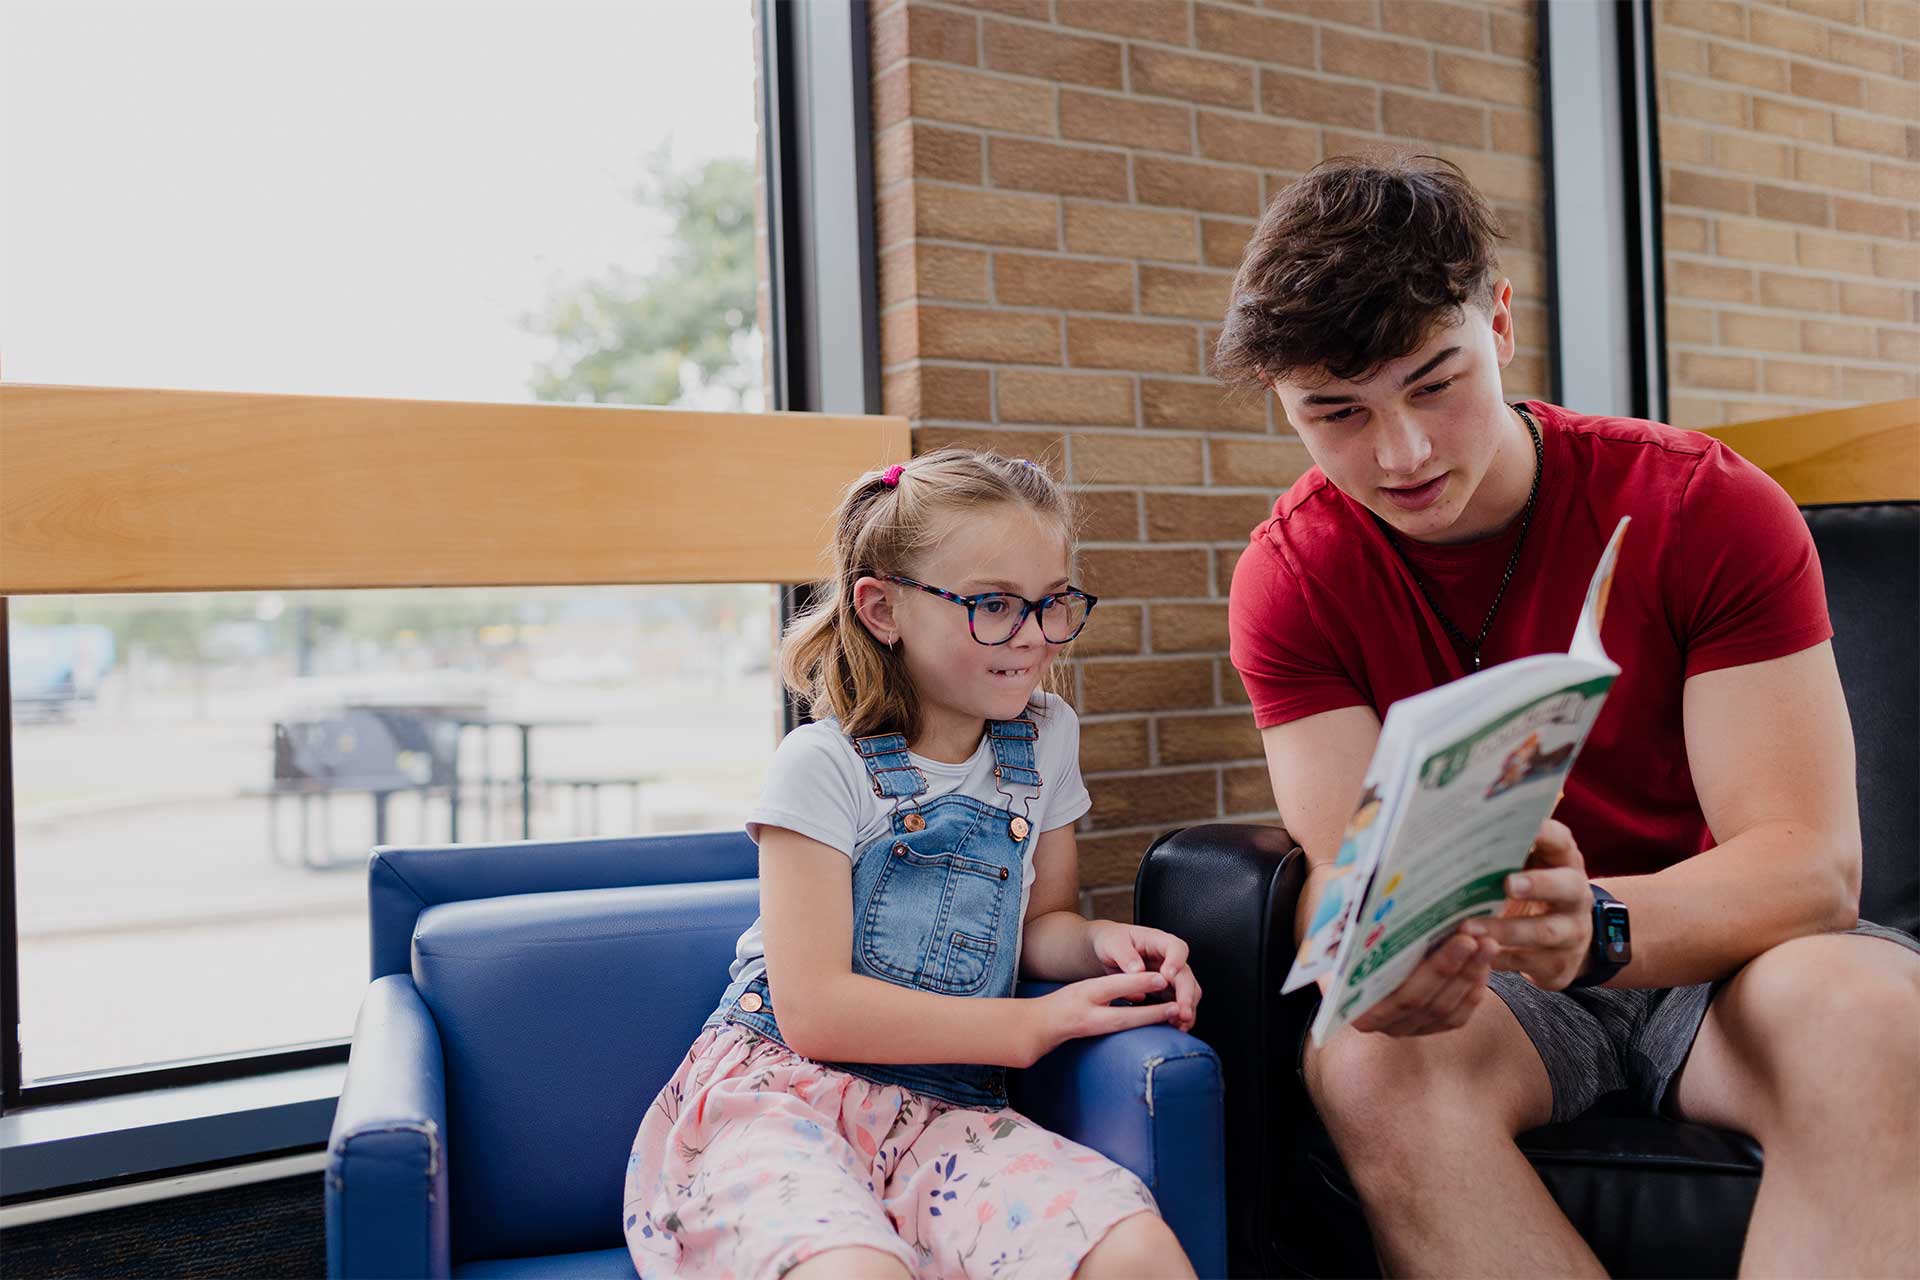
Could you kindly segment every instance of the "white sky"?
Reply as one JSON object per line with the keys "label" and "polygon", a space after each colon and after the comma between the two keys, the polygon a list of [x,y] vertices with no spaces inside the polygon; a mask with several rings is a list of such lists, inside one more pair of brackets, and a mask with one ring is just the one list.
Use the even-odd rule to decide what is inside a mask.
{"label": "white sky", "polygon": [[665,142],[683,169],[713,157],[754,155],[752,30],[749,0],[631,0],[618,4],[473,8],[455,3],[299,4],[264,1],[220,7],[159,3],[108,5],[0,3],[0,376],[12,381],[507,401],[527,400],[530,372],[553,345],[524,331],[519,317],[542,308],[554,284],[650,263],[664,225],[649,225],[630,196],[650,152]]}

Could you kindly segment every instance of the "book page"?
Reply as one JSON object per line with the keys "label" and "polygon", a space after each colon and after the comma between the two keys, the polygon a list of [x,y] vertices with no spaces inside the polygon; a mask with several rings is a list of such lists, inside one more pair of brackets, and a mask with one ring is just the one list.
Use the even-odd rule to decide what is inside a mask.
{"label": "book page", "polygon": [[1609,661],[1601,642],[1600,632],[1621,548],[1631,517],[1623,517],[1618,523],[1604,551],[1590,583],[1569,651],[1576,658],[1604,663]]}

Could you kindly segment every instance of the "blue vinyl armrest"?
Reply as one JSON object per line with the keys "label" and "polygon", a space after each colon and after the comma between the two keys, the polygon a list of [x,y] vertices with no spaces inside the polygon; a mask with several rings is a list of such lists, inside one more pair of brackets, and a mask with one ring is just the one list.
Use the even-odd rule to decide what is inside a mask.
{"label": "blue vinyl armrest", "polygon": [[328,1274],[334,1280],[380,1277],[447,1277],[451,1275],[446,1151],[446,1107],[442,1049],[436,1025],[408,975],[393,975],[375,980],[368,988],[357,1019],[349,1063],[329,1141],[325,1185]]}
{"label": "blue vinyl armrest", "polygon": [[[1165,1026],[1151,1026],[1102,1037],[1068,1041],[1026,1071],[1011,1073],[1010,1088],[1014,1107],[1048,1129],[1098,1151],[1135,1172],[1146,1184],[1201,1277],[1226,1275],[1226,1209],[1222,1077],[1218,1058],[1209,1046],[1190,1035]],[[1022,983],[1020,995],[1037,995],[1053,989],[1055,984]]]}

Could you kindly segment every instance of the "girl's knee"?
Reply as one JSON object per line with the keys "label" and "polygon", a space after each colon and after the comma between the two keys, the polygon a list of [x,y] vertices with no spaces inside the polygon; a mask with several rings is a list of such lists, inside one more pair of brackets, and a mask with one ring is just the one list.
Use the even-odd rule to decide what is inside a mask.
{"label": "girl's knee", "polygon": [[1078,1280],[1104,1280],[1108,1277],[1178,1277],[1194,1275],[1192,1267],[1172,1230],[1156,1212],[1144,1211],[1121,1220],[1108,1230],[1084,1258],[1075,1273]]}
{"label": "girl's knee", "polygon": [[911,1273],[908,1267],[897,1257],[880,1249],[866,1246],[850,1246],[827,1249],[818,1252],[782,1273],[784,1280],[909,1280]]}

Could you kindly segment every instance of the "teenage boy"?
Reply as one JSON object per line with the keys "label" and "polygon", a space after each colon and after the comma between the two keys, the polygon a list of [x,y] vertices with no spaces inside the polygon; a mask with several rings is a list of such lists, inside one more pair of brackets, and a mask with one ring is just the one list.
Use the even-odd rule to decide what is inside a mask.
{"label": "teenage boy", "polygon": [[[1308,1088],[1353,1178],[1389,1274],[1604,1275],[1513,1141],[1522,1130],[1581,1114],[1603,1093],[1628,1089],[1649,1112],[1743,1130],[1762,1143],[1767,1161],[1742,1259],[1747,1273],[1910,1275],[1920,1241],[1920,942],[1856,920],[1861,857],[1851,730],[1834,663],[1820,567],[1805,522],[1777,484],[1713,440],[1663,425],[1504,400],[1500,374],[1516,351],[1513,288],[1497,271],[1494,218],[1459,169],[1428,157],[1328,161],[1280,194],[1250,240],[1215,359],[1225,381],[1271,390],[1315,464],[1253,532],[1230,590],[1231,655],[1253,700],[1281,816],[1311,862],[1299,920],[1310,918],[1389,704],[1489,664],[1566,647],[1603,545],[1622,515],[1633,516],[1610,597],[1604,639],[1622,672],[1524,872],[1510,879],[1506,915],[1467,923],[1382,1004],[1304,1059]],[[1596,911],[1630,916],[1631,960],[1619,968],[1593,943]]]}

